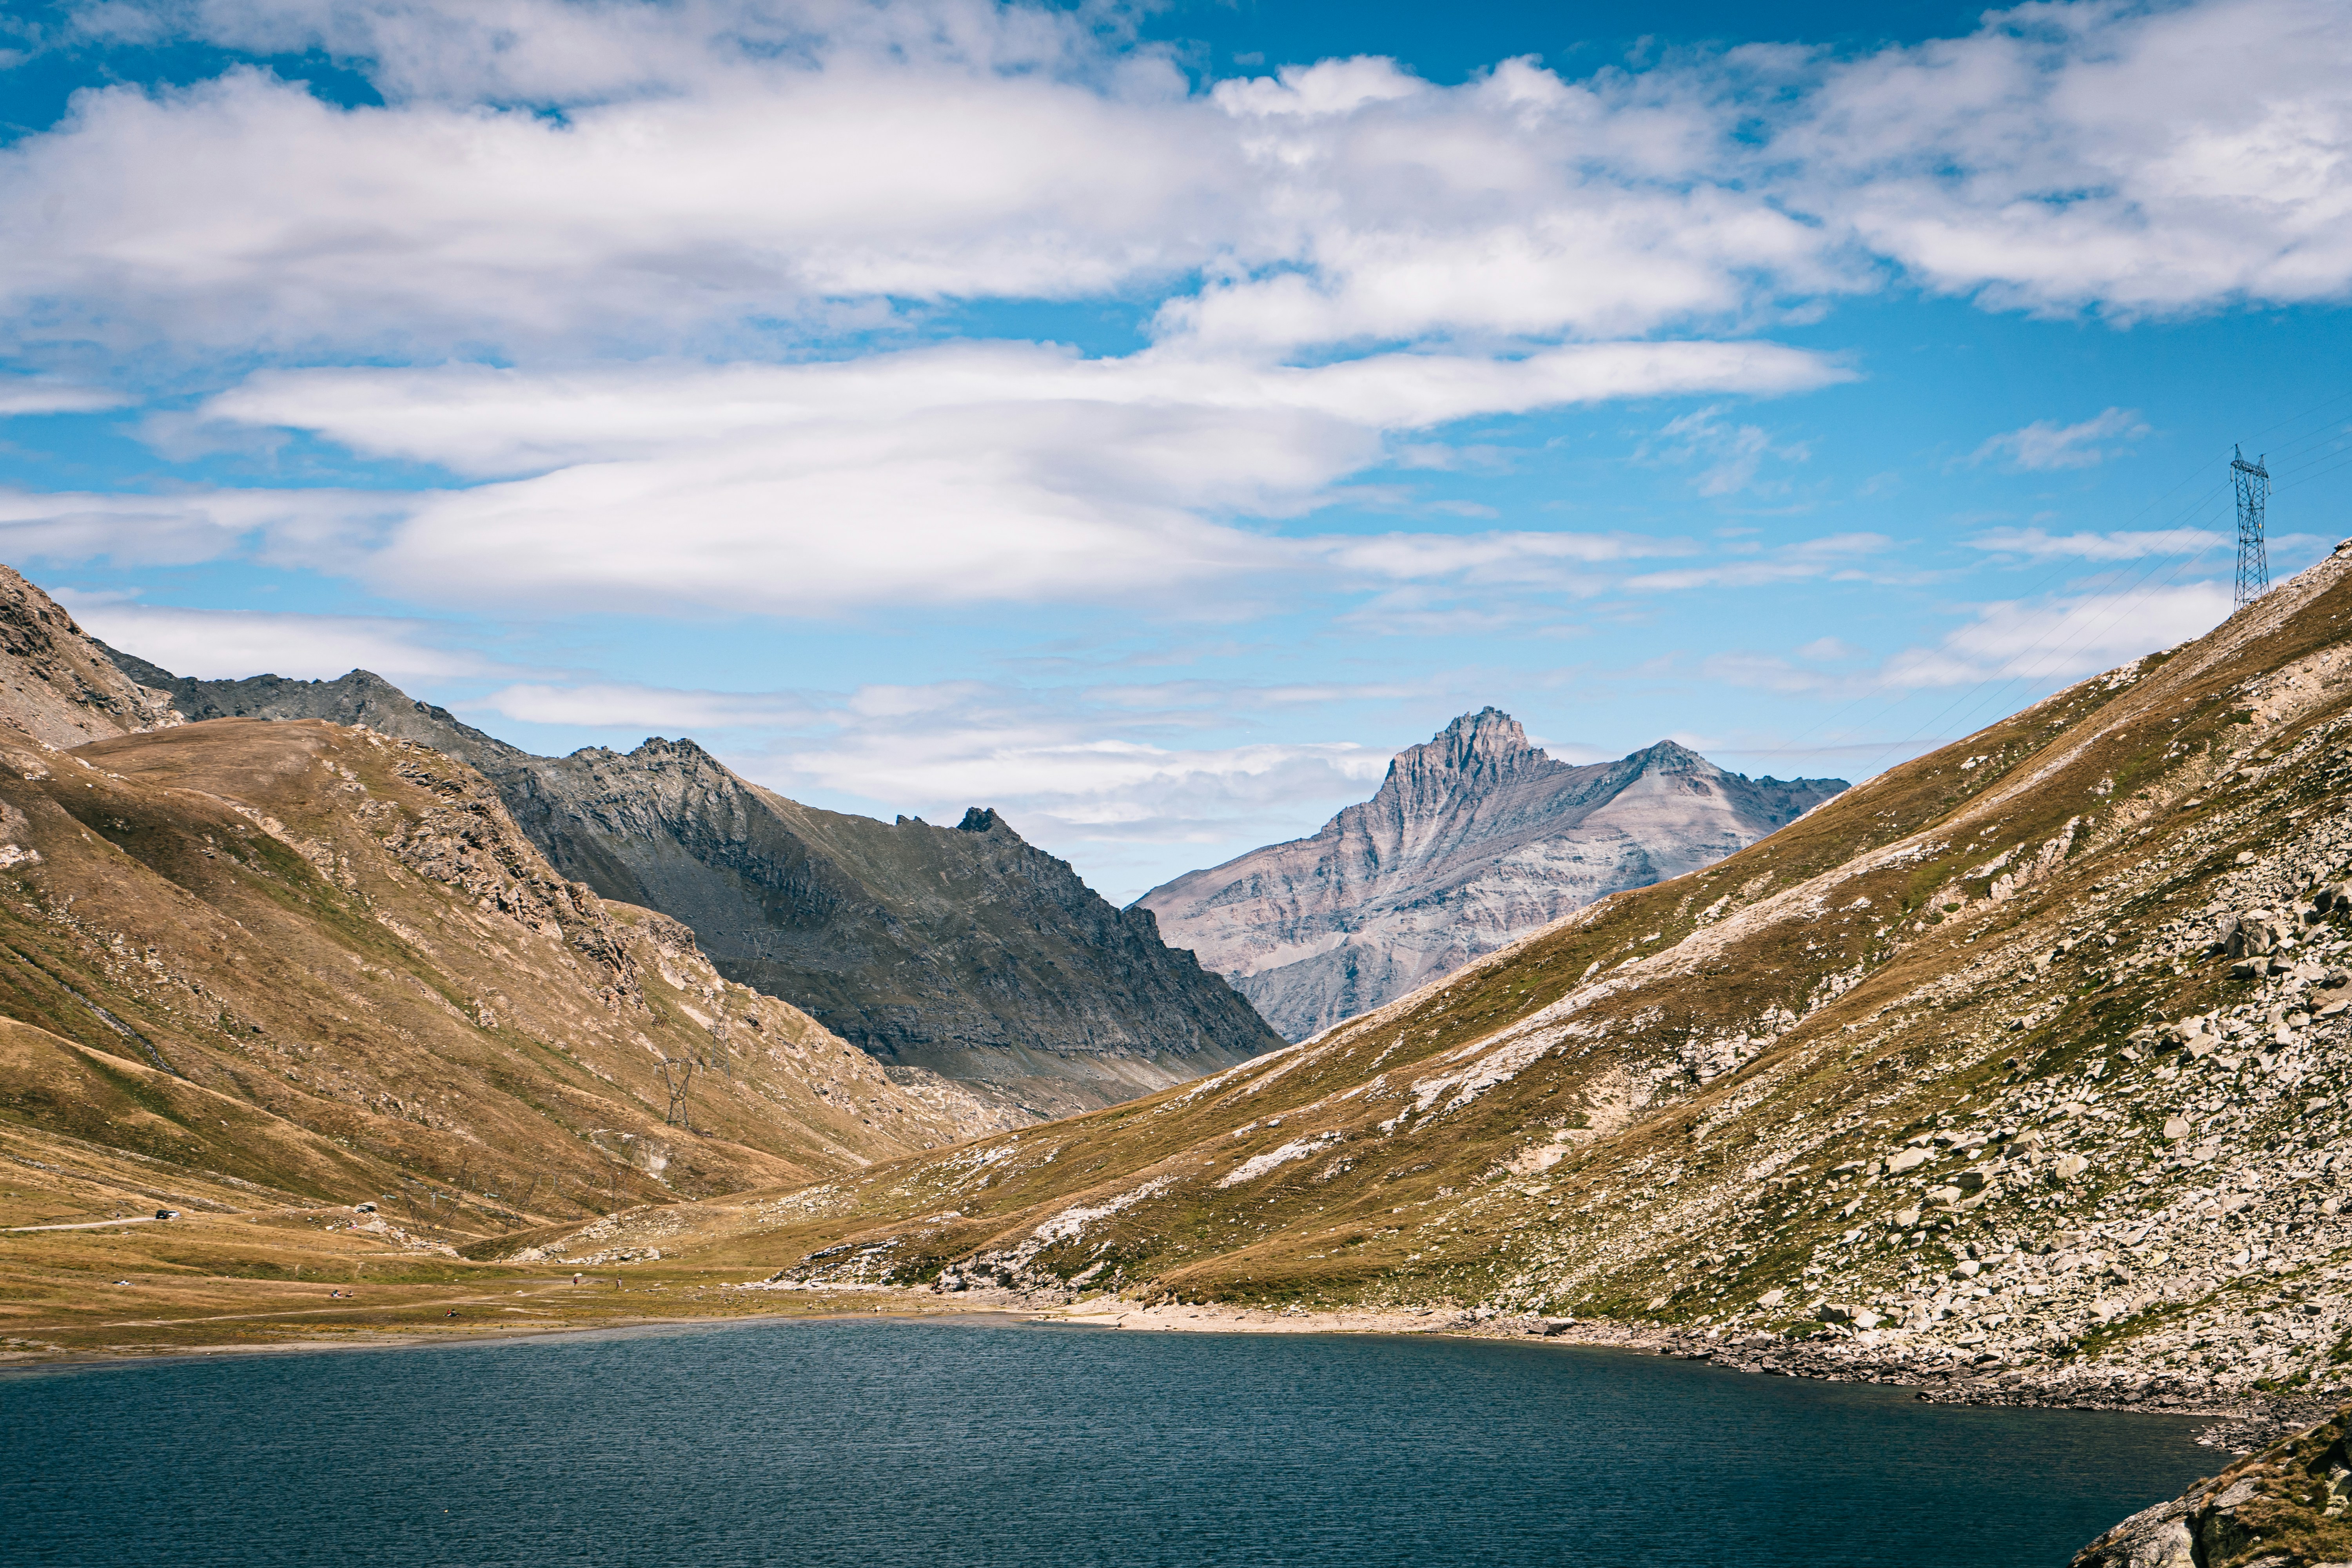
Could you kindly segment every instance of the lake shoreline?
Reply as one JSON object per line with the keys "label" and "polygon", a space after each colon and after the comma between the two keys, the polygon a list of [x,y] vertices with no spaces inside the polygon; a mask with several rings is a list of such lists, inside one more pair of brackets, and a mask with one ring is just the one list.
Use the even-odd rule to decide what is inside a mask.
{"label": "lake shoreline", "polygon": [[2233,1390],[2189,1379],[2153,1376],[2119,1367],[2045,1363],[2024,1367],[1973,1360],[1937,1346],[1908,1354],[1909,1347],[1843,1335],[1800,1341],[1764,1335],[1707,1337],[1704,1332],[1596,1320],[1514,1318],[1447,1309],[1403,1309],[1317,1311],[1207,1305],[1141,1304],[1100,1298],[1045,1310],[1041,1317],[1127,1331],[1264,1333],[1421,1333],[1613,1349],[1708,1363],[1732,1372],[1911,1388],[1923,1402],[1993,1406],[2097,1410],[2200,1418],[2210,1422],[2198,1441],[2228,1451],[2248,1452],[2326,1417],[2346,1403],[2344,1394]]}
{"label": "lake shoreline", "polygon": [[730,1289],[734,1300],[767,1289],[807,1300],[808,1310],[632,1314],[597,1321],[541,1324],[457,1321],[445,1326],[354,1327],[271,1341],[58,1349],[0,1359],[0,1375],[69,1366],[118,1365],[193,1357],[257,1356],[615,1336],[696,1328],[844,1321],[958,1321],[1061,1326],[1101,1331],[1298,1335],[1407,1335],[1479,1339],[1612,1350],[1705,1362],[1727,1371],[1910,1388],[1925,1402],[1982,1405],[2100,1410],[2197,1418],[2210,1422],[2198,1441],[2217,1448],[2245,1452],[2323,1418],[2344,1403],[2341,1395],[2226,1389],[2184,1378],[2155,1377],[2117,1367],[2046,1363],[2024,1367],[1976,1363],[1948,1351],[1870,1343],[1856,1336],[1788,1341],[1761,1335],[1713,1338],[1700,1332],[1607,1321],[1502,1317],[1449,1308],[1270,1309],[1223,1303],[1142,1303],[1105,1295],[1075,1301],[1039,1299],[1007,1290],[971,1291],[945,1300],[933,1291],[869,1287],[807,1292],[761,1282]]}

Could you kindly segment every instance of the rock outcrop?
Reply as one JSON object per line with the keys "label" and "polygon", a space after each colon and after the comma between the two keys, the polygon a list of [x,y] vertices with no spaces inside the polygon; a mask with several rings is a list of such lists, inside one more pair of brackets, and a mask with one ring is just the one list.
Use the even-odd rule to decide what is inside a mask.
{"label": "rock outcrop", "polygon": [[1233,1065],[1282,1042],[1225,982],[1161,940],[1150,910],[1116,908],[1088,889],[1068,864],[1026,843],[994,811],[974,807],[956,828],[901,817],[895,824],[806,806],[743,780],[690,741],[653,738],[626,754],[598,747],[549,759],[510,746],[361,670],[331,681],[186,679],[118,652],[123,669],[164,692],[186,718],[325,719],[430,745],[478,769],[551,867],[606,897],[657,910],[684,922],[729,979],[790,1000],[894,1070],[931,1071],[968,1083],[1033,1120],[1114,1103]]}
{"label": "rock outcrop", "polygon": [[1612,892],[1665,880],[1717,861],[1763,837],[1846,787],[1841,780],[1755,780],[1726,773],[1688,749],[1666,741],[1616,762],[1574,767],[1533,748],[1517,721],[1490,707],[1457,719],[1432,741],[1399,754],[1372,800],[1344,810],[1314,837],[1265,847],[1162,885],[1137,901],[1159,916],[1163,935],[1230,980],[1287,1039],[1297,1040],[1381,1005]]}
{"label": "rock outcrop", "polygon": [[2070,1568],[2344,1568],[2352,1563],[2352,1451],[2347,1444],[2347,1406],[2323,1422],[2232,1464],[2217,1478],[2200,1481],[2179,1498],[2149,1508],[2118,1524],[2075,1554]]}

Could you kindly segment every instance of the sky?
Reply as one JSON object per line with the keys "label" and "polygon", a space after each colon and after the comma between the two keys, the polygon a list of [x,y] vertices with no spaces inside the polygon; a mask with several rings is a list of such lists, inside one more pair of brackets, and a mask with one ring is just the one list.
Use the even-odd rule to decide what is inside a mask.
{"label": "sky", "polygon": [[1457,713],[1496,705],[1567,761],[1604,760],[1670,737],[1745,773],[1862,779],[2097,671],[2204,632],[2231,608],[2233,451],[2268,462],[2270,570],[2287,576],[2352,532],[2352,29],[2342,0],[1949,5],[975,3],[971,0],[17,0],[0,15],[0,552],[106,640],[184,675],[330,678],[359,666],[539,752],[688,734],[760,783],[821,807],[948,823],[985,804],[1115,900],[1319,825]]}

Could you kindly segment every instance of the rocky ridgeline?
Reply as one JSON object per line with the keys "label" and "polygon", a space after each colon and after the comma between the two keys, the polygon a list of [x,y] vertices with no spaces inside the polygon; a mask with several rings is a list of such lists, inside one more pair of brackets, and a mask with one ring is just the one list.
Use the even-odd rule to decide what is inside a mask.
{"label": "rocky ridgeline", "polygon": [[125,652],[105,650],[124,675],[169,694],[174,718],[322,719],[434,748],[477,769],[551,869],[610,900],[659,910],[685,922],[729,979],[794,1003],[927,1095],[930,1073],[963,1081],[994,1108],[992,1120],[1019,1123],[1122,1100],[1236,1062],[1280,1042],[1245,1000],[1188,953],[1167,946],[1150,910],[1118,909],[1089,889],[1069,864],[1027,843],[992,810],[974,808],[953,828],[903,817],[893,823],[807,807],[749,783],[690,740],[650,739],[626,753],[594,746],[559,759],[528,754],[359,670],[328,682],[264,676],[212,682],[180,677]]}

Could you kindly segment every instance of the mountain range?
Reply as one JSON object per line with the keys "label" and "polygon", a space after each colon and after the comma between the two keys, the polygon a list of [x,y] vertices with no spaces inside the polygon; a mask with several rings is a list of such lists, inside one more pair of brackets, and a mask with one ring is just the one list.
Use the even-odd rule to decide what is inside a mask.
{"label": "mountain range", "polygon": [[1397,755],[1372,800],[1343,810],[1313,837],[1264,847],[1153,889],[1137,902],[1158,916],[1162,935],[1226,977],[1286,1039],[1298,1041],[1403,994],[1612,892],[1665,880],[1718,860],[1788,824],[1847,787],[1843,780],[1755,780],[1725,772],[1685,747],[1665,741],[1615,762],[1580,766],[1560,763],[1530,744],[1519,722],[1492,707],[1456,719],[1431,741]]}
{"label": "mountain range", "polygon": [[901,816],[895,824],[806,806],[743,780],[690,741],[653,738],[627,753],[597,747],[551,759],[512,747],[361,669],[327,682],[264,676],[229,682],[184,679],[129,654],[108,649],[122,672],[163,694],[184,719],[328,720],[429,745],[478,771],[554,870],[611,899],[659,910],[690,926],[711,962],[732,981],[788,999],[892,1069],[918,1068],[965,1082],[1033,1120],[1113,1103],[1239,1062],[1281,1042],[1239,994],[1185,952],[1164,944],[1150,910],[1118,909],[1090,890],[1067,863],[1028,844],[994,811],[975,806],[952,828]]}
{"label": "mountain range", "polygon": [[832,1181],[810,1217],[748,1231],[735,1199],[702,1206],[682,1251],[772,1266],[781,1280],[898,1284],[951,1294],[987,1281],[1044,1297],[1110,1289],[1112,1315],[1159,1300],[1303,1309],[1401,1307],[1667,1346],[1741,1367],[1910,1383],[1946,1397],[2092,1401],[2164,1410],[2326,1397],[2352,1384],[2352,542],[2198,639],[2077,683],[1973,735],[1885,772],[1712,867],[1620,892],[1323,1035],[1147,1100]]}

